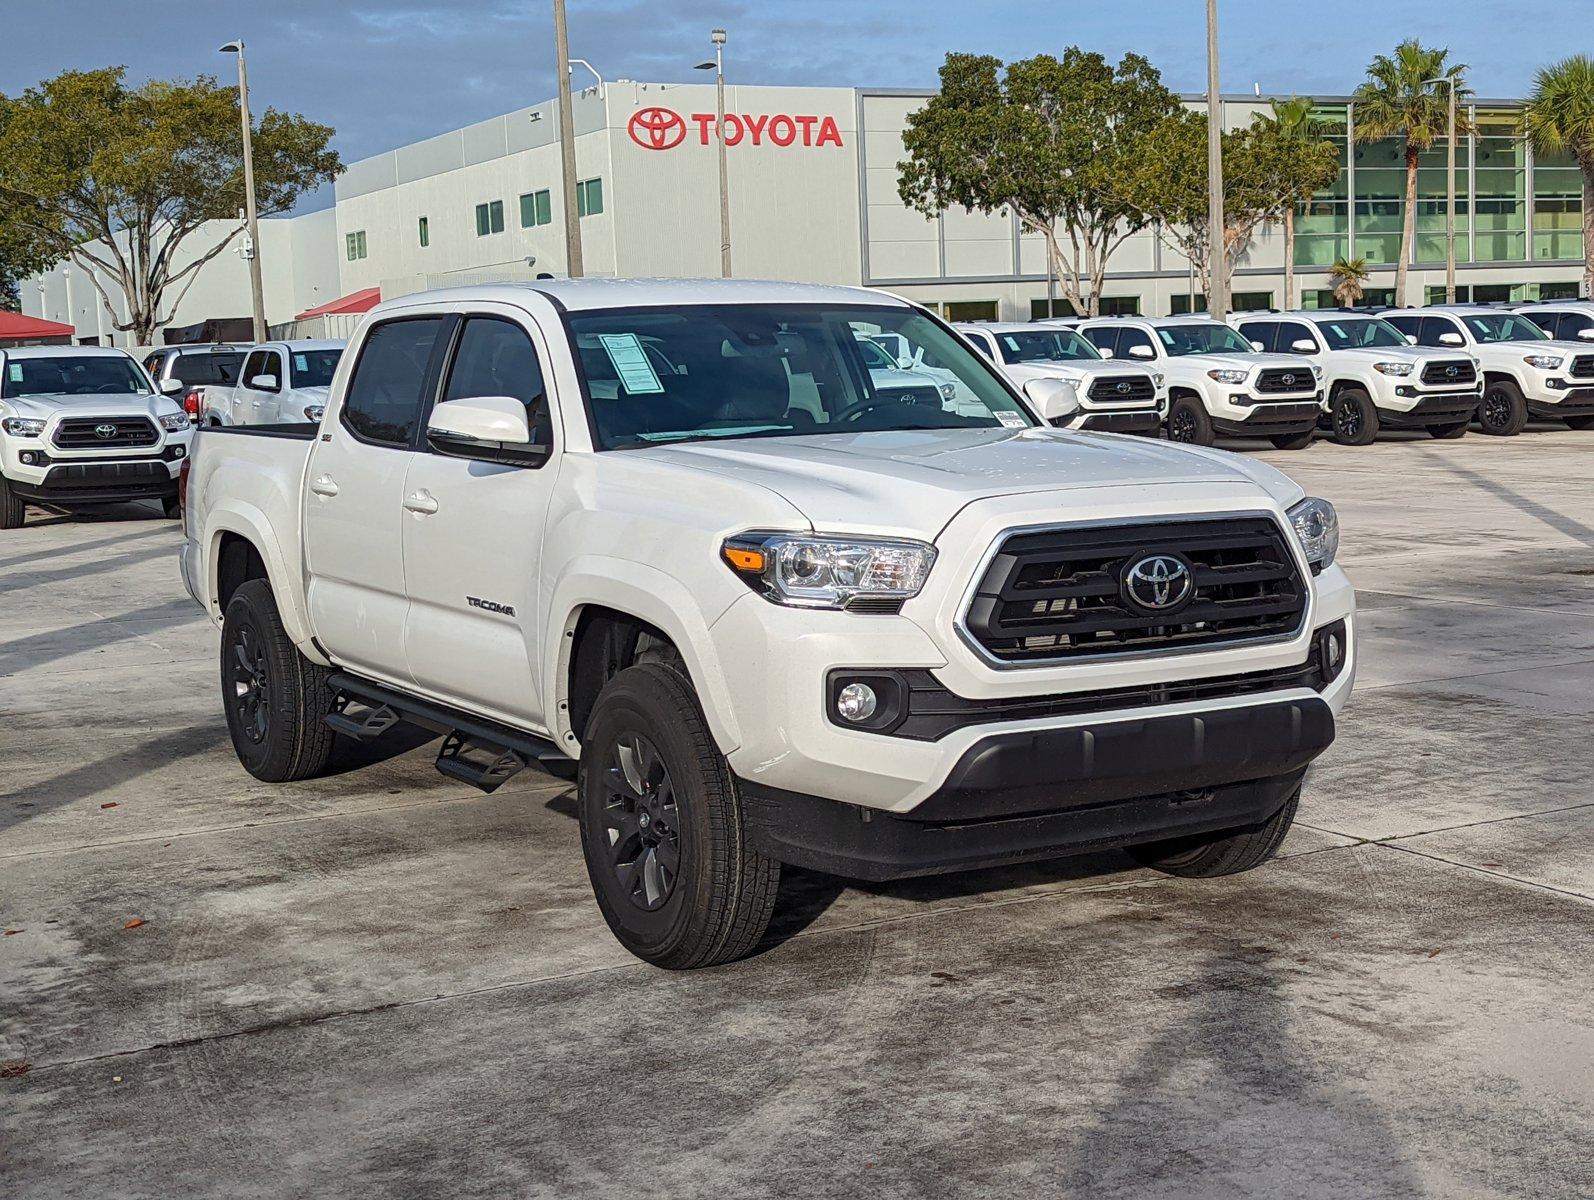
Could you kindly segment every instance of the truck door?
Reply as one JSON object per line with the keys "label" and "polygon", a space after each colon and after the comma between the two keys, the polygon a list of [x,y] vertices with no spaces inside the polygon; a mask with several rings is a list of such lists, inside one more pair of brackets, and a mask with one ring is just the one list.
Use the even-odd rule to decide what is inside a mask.
{"label": "truck door", "polygon": [[[240,424],[269,424],[279,421],[277,399],[284,387],[283,366],[280,354],[271,349],[256,349],[250,353],[244,365],[241,379],[234,390],[233,421]],[[273,382],[270,387],[257,386],[256,381],[269,377]]]}
{"label": "truck door", "polygon": [[470,397],[509,396],[525,404],[534,444],[548,452],[535,460],[517,464],[443,454],[428,445],[423,431],[404,486],[406,502],[416,505],[403,520],[403,555],[409,604],[405,629],[406,657],[418,688],[435,697],[515,724],[545,725],[535,666],[542,656],[538,590],[543,529],[558,468],[543,364],[548,359],[537,332],[506,308],[501,315],[475,311],[463,320],[445,365],[438,407]]}
{"label": "truck door", "polygon": [[375,679],[407,687],[413,682],[404,656],[403,629],[408,600],[405,593],[402,540],[406,519],[405,478],[421,429],[421,418],[439,369],[444,329],[454,318],[430,315],[392,318],[372,326],[361,343],[336,421],[330,422],[313,444],[303,501],[309,614],[318,639],[338,663]]}

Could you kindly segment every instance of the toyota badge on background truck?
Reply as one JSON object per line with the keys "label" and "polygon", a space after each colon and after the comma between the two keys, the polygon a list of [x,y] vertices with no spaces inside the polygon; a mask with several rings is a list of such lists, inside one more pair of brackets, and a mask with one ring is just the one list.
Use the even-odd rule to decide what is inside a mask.
{"label": "toyota badge on background truck", "polygon": [[[769,925],[783,863],[871,880],[982,867],[1122,845],[1142,863],[1176,875],[1213,876],[1255,868],[1275,853],[1293,819],[1308,765],[1329,745],[1357,663],[1353,589],[1338,564],[1336,514],[1274,468],[1224,452],[1049,427],[1078,404],[1062,380],[1032,381],[1023,397],[998,368],[922,307],[869,290],[767,283],[589,280],[427,292],[388,301],[371,312],[336,369],[322,425],[201,429],[188,485],[182,567],[188,589],[220,628],[224,713],[238,758],[258,779],[287,782],[323,771],[335,736],[368,739],[402,721],[440,732],[439,769],[487,790],[529,765],[576,777],[581,842],[599,907],[620,942],[644,960],[675,969],[722,963],[752,951]],[[877,386],[859,337],[897,345],[954,376],[962,399],[951,409],[937,391]]]}

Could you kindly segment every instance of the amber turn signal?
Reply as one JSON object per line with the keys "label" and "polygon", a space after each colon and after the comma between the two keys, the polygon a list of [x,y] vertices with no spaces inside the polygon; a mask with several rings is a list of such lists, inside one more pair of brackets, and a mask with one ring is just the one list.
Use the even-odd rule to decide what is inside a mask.
{"label": "amber turn signal", "polygon": [[723,556],[732,568],[740,572],[760,573],[764,570],[766,563],[765,556],[762,550],[745,548],[728,544],[722,547]]}

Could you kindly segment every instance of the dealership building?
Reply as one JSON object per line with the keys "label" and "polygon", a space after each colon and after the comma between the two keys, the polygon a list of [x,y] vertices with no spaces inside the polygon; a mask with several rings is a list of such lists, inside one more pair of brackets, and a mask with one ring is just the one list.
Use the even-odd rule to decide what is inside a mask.
{"label": "dealership building", "polygon": [[[726,131],[733,273],[741,277],[868,285],[910,296],[955,319],[1023,319],[1066,304],[1048,277],[1043,242],[1009,215],[948,211],[930,219],[904,206],[896,190],[906,119],[933,92],[904,90],[734,86],[726,88]],[[373,301],[427,288],[566,274],[557,107],[549,101],[353,163],[336,182],[333,208],[262,222],[261,248],[268,322],[273,329],[338,334]],[[578,206],[585,270],[588,275],[715,277],[721,272],[714,87],[618,81],[582,90],[574,98]],[[1516,129],[1520,101],[1474,101],[1468,108],[1475,132],[1457,150],[1457,275],[1461,299],[1526,300],[1576,295],[1582,267],[1581,178],[1570,158],[1536,159]],[[1343,95],[1317,101],[1344,167],[1334,187],[1314,198],[1297,220],[1296,287],[1306,306],[1331,305],[1327,269],[1338,255],[1368,260],[1368,301],[1390,303],[1404,204],[1403,145],[1397,140],[1355,143],[1355,107]],[[1113,256],[1101,299],[1105,311],[1163,314],[1199,308],[1189,263],[1147,229],[1126,240]],[[1411,299],[1442,299],[1445,249],[1445,148],[1441,142],[1420,159]],[[60,266],[21,286],[26,314],[73,325],[80,340],[127,344],[104,317],[91,282]],[[247,264],[235,253],[211,261],[168,325],[173,329],[249,313]],[[1235,307],[1268,307],[1283,303],[1282,235],[1270,228],[1257,238],[1234,279]],[[1227,126],[1247,125],[1268,98],[1241,95],[1224,100]]]}

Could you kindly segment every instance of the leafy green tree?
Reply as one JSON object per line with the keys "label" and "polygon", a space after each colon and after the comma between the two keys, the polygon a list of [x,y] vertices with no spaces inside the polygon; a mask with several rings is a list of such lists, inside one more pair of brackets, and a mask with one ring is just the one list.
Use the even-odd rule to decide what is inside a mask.
{"label": "leafy green tree", "polygon": [[1404,138],[1405,192],[1399,259],[1396,265],[1395,302],[1405,304],[1408,265],[1413,256],[1418,165],[1420,154],[1448,134],[1449,86],[1457,89],[1457,135],[1470,132],[1462,99],[1470,94],[1464,85],[1465,64],[1447,63],[1447,49],[1423,47],[1415,38],[1400,42],[1393,56],[1377,55],[1368,67],[1366,81],[1353,92],[1355,137],[1362,142]]}
{"label": "leafy green tree", "polygon": [[1129,202],[1125,184],[1153,132],[1180,109],[1178,98],[1162,84],[1159,72],[1144,58],[1129,53],[1114,67],[1100,55],[1069,46],[1060,60],[1046,54],[1006,65],[991,56],[949,53],[940,71],[941,92],[910,116],[903,137],[907,158],[899,163],[899,193],[905,204],[932,218],[954,205],[985,213],[1012,211],[1025,231],[1039,234],[1065,297],[1079,315],[1096,315],[1109,258],[1125,239],[1146,226],[1146,217]]}
{"label": "leafy green tree", "polygon": [[[122,67],[66,72],[0,105],[0,221],[37,255],[79,266],[94,285],[115,329],[131,332],[138,345],[152,343],[156,328],[168,322],[205,263],[219,255],[240,233],[237,214],[244,204],[241,131],[235,90],[206,75],[192,81],[153,81],[129,89]],[[267,215],[288,211],[301,194],[333,178],[342,168],[337,154],[328,148],[332,128],[268,108],[252,133],[258,211]],[[190,240],[213,219],[230,223],[224,234],[195,243]],[[120,292],[127,317],[121,316],[108,283]]]}
{"label": "leafy green tree", "polygon": [[[1285,146],[1285,153],[1293,155],[1298,169],[1290,197],[1281,210],[1284,259],[1284,306],[1286,310],[1295,308],[1295,223],[1298,206],[1310,201],[1315,193],[1331,185],[1338,176],[1337,150],[1323,138],[1325,127],[1316,115],[1314,103],[1310,98],[1292,96],[1286,100],[1271,100],[1271,115],[1262,115],[1257,123]],[[1327,170],[1328,158],[1315,147],[1326,143],[1334,153],[1332,174]]]}
{"label": "leafy green tree", "polygon": [[1328,273],[1334,297],[1341,307],[1355,307],[1365,295],[1365,284],[1371,275],[1365,258],[1359,257],[1348,259],[1341,255],[1334,261]]}
{"label": "leafy green tree", "polygon": [[1585,259],[1581,293],[1586,297],[1594,296],[1594,59],[1578,53],[1539,70],[1523,114],[1523,128],[1536,154],[1570,154],[1581,169],[1583,237]]}

